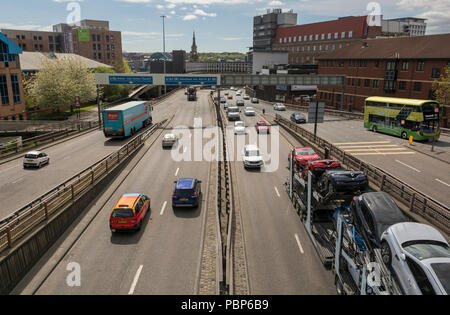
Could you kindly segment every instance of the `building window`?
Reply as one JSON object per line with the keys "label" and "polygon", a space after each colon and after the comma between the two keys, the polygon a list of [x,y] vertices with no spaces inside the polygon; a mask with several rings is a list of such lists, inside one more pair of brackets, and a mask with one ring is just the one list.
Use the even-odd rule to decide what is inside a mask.
{"label": "building window", "polygon": [[101,44],[96,45],[98,46],[98,50],[101,50]]}
{"label": "building window", "polygon": [[413,90],[416,92],[420,92],[422,87],[422,83],[420,82],[414,82],[414,86]]}
{"label": "building window", "polygon": [[346,36],[346,32],[342,32],[341,37],[341,38],[345,38]]}
{"label": "building window", "polygon": [[108,42],[109,44],[110,39],[109,35],[106,35],[106,42]]}
{"label": "building window", "polygon": [[374,80],[373,83],[373,88],[378,89],[379,87],[379,80]]}
{"label": "building window", "polygon": [[347,81],[347,85],[350,86],[351,86],[351,78],[348,78]]}
{"label": "building window", "polygon": [[298,38],[298,41],[301,42],[302,40],[302,38],[301,34]]}
{"label": "building window", "polygon": [[34,46],[35,51],[38,51],[38,46],[36,43]]}
{"label": "building window", "polygon": [[13,94],[13,99],[15,104],[20,103],[21,101],[20,88],[20,84],[17,73],[13,75],[11,75],[11,82]]}
{"label": "building window", "polygon": [[408,71],[409,69],[409,63],[408,61],[404,61],[403,63],[402,61],[402,66],[401,70],[404,71]]}
{"label": "building window", "polygon": [[370,79],[365,79],[364,83],[364,87],[369,88],[370,86]]}
{"label": "building window", "polygon": [[335,45],[332,45],[332,49],[333,51],[337,48],[336,47]]}
{"label": "building window", "polygon": [[304,35],[304,41],[307,41],[307,35]]}
{"label": "building window", "polygon": [[352,38],[353,35],[353,31],[350,31],[349,34],[349,36],[347,37]]}
{"label": "building window", "polygon": [[338,39],[338,32],[335,32],[334,37],[334,39]]}
{"label": "building window", "polygon": [[361,79],[358,79],[358,86],[361,86]]}
{"label": "building window", "polygon": [[40,51],[43,51],[43,45],[41,44],[39,45]]}
{"label": "building window", "polygon": [[282,44],[282,40],[284,39],[280,38],[279,43]]}
{"label": "building window", "polygon": [[93,46],[93,50],[97,50],[97,46],[94,42]]}
{"label": "building window", "polygon": [[42,36],[37,37],[40,39],[38,40],[42,40]]}
{"label": "building window", "polygon": [[288,42],[291,43],[292,39],[293,38],[289,37]]}
{"label": "building window", "polygon": [[399,81],[399,90],[403,90],[402,91],[406,90],[406,86],[407,82],[405,81]]}
{"label": "building window", "polygon": [[326,51],[328,51],[328,45],[326,45],[325,48]]}
{"label": "building window", "polygon": [[432,71],[432,78],[439,78],[440,76],[440,69],[438,68],[433,68]]}
{"label": "building window", "polygon": [[332,38],[332,34],[330,33],[328,33],[328,39],[331,39]]}
{"label": "building window", "polygon": [[386,70],[391,71],[395,71],[396,69],[396,62],[394,61],[390,61],[386,63]]}
{"label": "building window", "polygon": [[94,35],[90,36],[92,37],[92,41],[96,41],[96,36]]}
{"label": "building window", "polygon": [[97,53],[93,53],[95,54],[92,56],[94,56],[94,60],[98,59],[97,58]]}
{"label": "building window", "polygon": [[424,71],[424,61],[418,61],[416,71],[420,72],[423,71]]}
{"label": "building window", "polygon": [[380,61],[379,60],[375,60],[375,67],[378,68],[380,63]]}
{"label": "building window", "polygon": [[0,90],[1,104],[6,105],[10,104],[9,103],[9,98],[8,91],[7,80],[5,75],[0,75]]}
{"label": "building window", "polygon": [[293,37],[293,42],[295,43],[297,41],[297,37],[295,37],[297,36]]}
{"label": "building window", "polygon": [[53,42],[54,40],[53,36],[49,36],[49,42]]}
{"label": "building window", "polygon": [[37,40],[37,36],[33,36],[33,39],[36,40]]}
{"label": "building window", "polygon": [[319,35],[317,34],[316,33],[315,38],[316,41],[319,40]]}
{"label": "building window", "polygon": [[25,40],[25,36],[23,34],[21,37],[22,40]]}
{"label": "building window", "polygon": [[99,35],[97,35],[97,41],[101,42],[99,41],[101,41],[101,36]]}
{"label": "building window", "polygon": [[345,61],[344,60],[340,60],[339,63],[339,67],[344,67]]}
{"label": "building window", "polygon": [[101,53],[98,53],[98,59],[101,59],[102,57]]}
{"label": "building window", "polygon": [[321,34],[321,40],[324,40],[325,38],[325,34]]}

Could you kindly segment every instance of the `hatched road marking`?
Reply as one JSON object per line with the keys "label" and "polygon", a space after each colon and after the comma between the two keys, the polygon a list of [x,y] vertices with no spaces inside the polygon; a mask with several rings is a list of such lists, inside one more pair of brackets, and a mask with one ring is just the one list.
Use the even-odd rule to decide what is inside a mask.
{"label": "hatched road marking", "polygon": [[367,142],[357,142],[337,143],[333,144],[343,150],[355,156],[384,155],[382,156],[391,155],[409,155],[416,154],[416,152],[411,151],[404,147],[397,145],[393,144],[389,141],[375,141],[371,142],[369,141]]}

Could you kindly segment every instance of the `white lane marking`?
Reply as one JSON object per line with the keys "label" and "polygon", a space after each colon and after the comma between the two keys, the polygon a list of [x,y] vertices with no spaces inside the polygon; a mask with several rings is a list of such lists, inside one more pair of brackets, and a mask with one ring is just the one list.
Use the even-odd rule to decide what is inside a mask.
{"label": "white lane marking", "polygon": [[14,166],[1,170],[0,169],[0,173],[7,171],[11,169],[20,167],[22,165],[20,164],[15,166]]}
{"label": "white lane marking", "polygon": [[299,238],[298,234],[295,234],[295,237],[299,248],[301,253],[304,254],[304,251]]}
{"label": "white lane marking", "polygon": [[409,168],[414,170],[415,171],[419,173],[421,173],[421,171],[413,167],[398,160],[395,161]]}
{"label": "white lane marking", "polygon": [[277,195],[279,196],[277,197],[281,197],[281,196],[277,188],[278,187],[274,187]]}
{"label": "white lane marking", "polygon": [[435,180],[437,181],[449,187],[450,187],[450,184],[449,184],[438,179]]}
{"label": "white lane marking", "polygon": [[175,174],[175,177],[177,177],[180,170],[180,168],[178,168]]}
{"label": "white lane marking", "polygon": [[141,265],[138,270],[136,274],[133,282],[129,292],[128,294],[131,295],[135,294],[134,293],[135,288],[137,284],[141,273],[143,268],[143,265]]}
{"label": "white lane marking", "polygon": [[11,183],[14,184],[21,182],[24,178],[25,177],[23,177],[22,177],[18,179]]}
{"label": "white lane marking", "polygon": [[164,213],[165,209],[167,205],[167,200],[163,205],[163,207],[160,213],[161,217]]}

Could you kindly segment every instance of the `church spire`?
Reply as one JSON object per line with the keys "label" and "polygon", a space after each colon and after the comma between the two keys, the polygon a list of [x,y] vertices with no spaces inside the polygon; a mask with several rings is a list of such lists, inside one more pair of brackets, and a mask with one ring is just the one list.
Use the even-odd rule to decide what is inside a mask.
{"label": "church spire", "polygon": [[195,31],[193,31],[193,43],[191,49],[190,57],[190,61],[194,61],[194,62],[199,60],[197,48],[195,35]]}

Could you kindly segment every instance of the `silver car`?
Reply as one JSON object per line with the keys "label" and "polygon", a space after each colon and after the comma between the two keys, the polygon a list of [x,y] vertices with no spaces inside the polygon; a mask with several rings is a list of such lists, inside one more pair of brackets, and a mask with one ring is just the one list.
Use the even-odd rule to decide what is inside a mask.
{"label": "silver car", "polygon": [[46,153],[38,151],[31,151],[26,154],[23,161],[23,166],[24,168],[31,167],[36,167],[40,168],[44,165],[45,165],[49,164],[50,160],[49,156]]}
{"label": "silver car", "polygon": [[255,116],[256,114],[254,108],[250,107],[246,107],[244,111],[245,116]]}
{"label": "silver car", "polygon": [[260,169],[264,166],[264,162],[259,149],[256,145],[247,145],[244,147],[243,154],[243,160],[244,168],[246,169],[250,169],[255,168]]}
{"label": "silver car", "polygon": [[409,295],[446,295],[450,293],[450,252],[449,245],[445,238],[434,228],[424,224],[406,222],[408,223],[399,223],[391,226],[383,233],[382,238],[381,251],[384,263],[393,269],[404,294]]}

